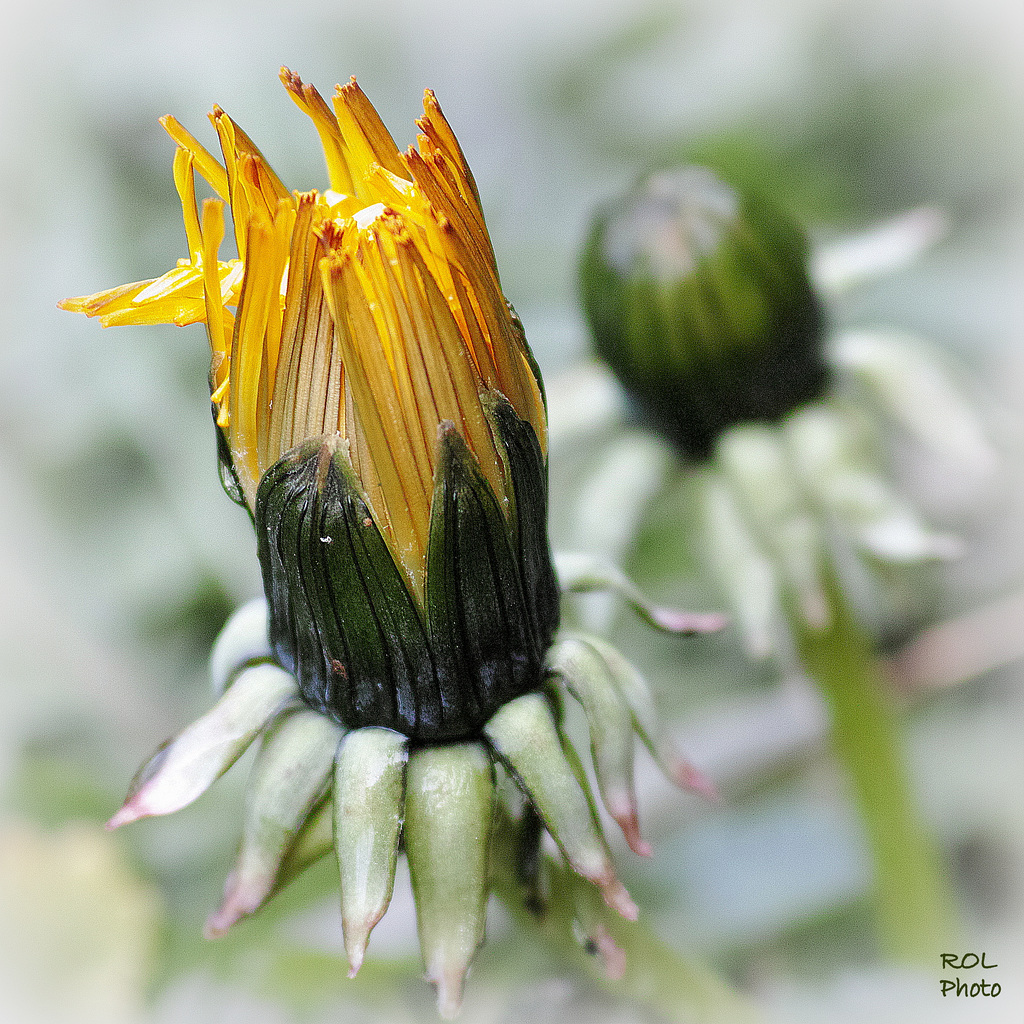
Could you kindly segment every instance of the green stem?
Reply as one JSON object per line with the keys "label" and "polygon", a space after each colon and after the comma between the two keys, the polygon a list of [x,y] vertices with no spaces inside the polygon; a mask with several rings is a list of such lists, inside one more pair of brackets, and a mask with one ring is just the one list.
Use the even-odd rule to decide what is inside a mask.
{"label": "green stem", "polygon": [[752,1024],[760,1018],[754,1007],[708,968],[692,961],[662,942],[644,924],[625,920],[605,906],[592,885],[549,856],[542,863],[546,893],[539,907],[530,892],[516,877],[512,856],[494,851],[492,887],[519,923],[537,933],[549,948],[614,994],[630,997],[678,1024]]}
{"label": "green stem", "polygon": [[830,618],[824,630],[809,626],[796,611],[790,616],[804,668],[819,686],[831,710],[832,741],[836,755],[847,772],[873,859],[874,876],[873,893],[880,938],[887,954],[902,962],[934,964],[955,933],[953,897],[935,848],[919,816],[902,751],[900,722],[872,651],[870,639],[855,619],[832,569],[824,575]]}

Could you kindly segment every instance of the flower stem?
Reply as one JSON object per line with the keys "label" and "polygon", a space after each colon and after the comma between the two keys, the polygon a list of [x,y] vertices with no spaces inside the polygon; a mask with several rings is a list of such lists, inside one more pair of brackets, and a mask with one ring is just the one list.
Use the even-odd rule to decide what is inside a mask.
{"label": "flower stem", "polygon": [[920,817],[902,751],[900,721],[872,651],[870,639],[855,618],[831,566],[824,572],[829,611],[828,626],[819,629],[809,625],[794,611],[790,616],[803,665],[809,676],[816,681],[830,708],[833,747],[847,774],[865,831],[874,869],[873,896],[880,940],[887,954],[902,962],[934,964],[955,933],[954,901],[936,849]]}
{"label": "flower stem", "polygon": [[678,1024],[753,1024],[760,1019],[757,1009],[708,968],[692,961],[657,938],[644,924],[625,920],[603,904],[595,888],[552,857],[544,857],[545,897],[538,903],[529,887],[518,879],[512,856],[497,848],[492,861],[493,889],[519,923],[537,933],[548,947],[614,994],[631,998]]}

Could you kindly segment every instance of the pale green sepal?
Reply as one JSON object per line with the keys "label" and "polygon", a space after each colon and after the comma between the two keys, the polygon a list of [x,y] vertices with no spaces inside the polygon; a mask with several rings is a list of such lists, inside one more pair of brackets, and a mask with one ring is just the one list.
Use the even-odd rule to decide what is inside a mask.
{"label": "pale green sepal", "polygon": [[962,545],[955,537],[931,530],[904,497],[895,492],[875,469],[870,445],[861,426],[852,416],[841,409],[818,403],[794,414],[785,425],[784,434],[794,462],[808,491],[841,526],[845,535],[864,551],[885,561],[902,562],[955,557],[961,553]]}
{"label": "pale green sepal", "polygon": [[566,755],[547,700],[542,694],[526,694],[507,704],[491,718],[483,731],[497,753],[529,796],[572,869],[598,886],[607,904],[628,919],[636,919],[637,908],[617,877],[587,795]]}
{"label": "pale green sepal", "polygon": [[268,604],[265,597],[259,597],[239,607],[229,618],[216,639],[209,660],[209,671],[212,688],[216,695],[222,694],[234,677],[247,666],[255,662],[272,660],[273,656],[268,634],[269,622]]}
{"label": "pale green sepal", "polygon": [[742,514],[753,530],[761,547],[774,563],[783,590],[782,599],[793,601],[802,620],[814,628],[824,628],[828,623],[828,607],[823,588],[821,569],[824,550],[819,528],[809,511],[778,429],[769,425],[746,424],[731,427],[719,439],[716,460],[725,480],[737,496]]}
{"label": "pale green sepal", "polygon": [[386,911],[392,896],[404,807],[405,769],[408,756],[408,740],[400,734],[385,728],[367,727],[350,732],[343,740],[336,759],[334,774],[334,843],[339,865],[344,943],[350,966],[349,976],[354,977],[361,965],[370,933]]}
{"label": "pale green sepal", "polygon": [[282,862],[275,885],[275,891],[282,888],[308,868],[334,850],[333,822],[333,803],[330,797],[325,795],[316,806],[303,825],[288,850]]}
{"label": "pale green sepal", "polygon": [[632,725],[658,766],[668,779],[680,787],[699,794],[710,800],[719,800],[719,794],[713,783],[694,765],[681,754],[667,732],[657,710],[652,691],[640,671],[611,644],[596,636],[584,635],[577,639],[590,646],[601,661],[618,694],[628,707],[632,718]]}
{"label": "pale green sepal", "polygon": [[707,556],[712,570],[718,577],[748,652],[755,659],[767,657],[778,650],[777,637],[784,621],[776,571],[746,524],[735,497],[731,490],[717,474],[706,472],[699,483],[699,501],[706,539]]}
{"label": "pale green sepal", "polygon": [[220,936],[237,921],[258,909],[272,891],[284,860],[304,824],[326,791],[341,734],[340,727],[324,716],[307,709],[300,709],[281,716],[265,737],[254,765],[246,800],[246,809],[241,848],[234,867],[227,881],[222,906],[207,919],[206,937]]}
{"label": "pale green sepal", "polygon": [[589,727],[593,760],[601,799],[608,812],[620,827],[631,849],[641,856],[652,856],[651,848],[640,836],[634,778],[634,741],[632,716],[607,668],[606,662],[595,648],[584,639],[576,636],[560,640],[548,652],[547,669],[563,680],[568,690],[582,705]]}
{"label": "pale green sepal", "polygon": [[994,471],[999,460],[974,410],[954,378],[930,347],[912,336],[897,332],[853,331],[839,336],[832,344],[832,361],[864,384],[886,411],[939,454],[980,480]]}
{"label": "pale green sepal", "polygon": [[910,266],[928,249],[942,238],[948,228],[948,220],[943,211],[930,207],[918,207],[871,226],[860,232],[843,237],[830,244],[821,247],[811,256],[811,275],[815,285],[823,293],[838,295],[879,278],[893,274]]}
{"label": "pale green sepal", "polygon": [[170,814],[186,806],[197,798],[237,760],[271,718],[299,693],[293,676],[273,664],[262,664],[243,670],[212,709],[158,749],[136,775],[124,804],[108,823],[107,828],[115,828],[147,816]]}
{"label": "pale green sepal", "polygon": [[563,593],[587,593],[595,591],[609,591],[624,600],[637,615],[648,624],[666,632],[689,634],[713,631],[722,628],[725,623],[724,616],[714,613],[693,613],[660,606],[648,600],[622,570],[602,557],[583,552],[561,552],[555,554],[554,561],[560,587]]}
{"label": "pale green sepal", "polygon": [[436,986],[438,1012],[447,1019],[454,1017],[460,1008],[465,977],[476,951],[483,940],[486,915],[488,847],[492,825],[494,790],[493,766],[486,748],[478,742],[421,748],[410,755],[406,772],[405,843],[417,913],[418,933],[427,980]]}
{"label": "pale green sepal", "polygon": [[663,488],[667,477],[676,463],[672,449],[661,437],[646,430],[630,429],[623,431],[607,445],[601,454],[599,466],[590,476],[575,503],[575,533],[584,540],[589,549],[602,552],[614,558],[620,556],[632,544],[636,531],[652,500]]}
{"label": "pale green sepal", "polygon": [[572,920],[572,935],[579,947],[599,960],[604,978],[611,982],[620,981],[625,975],[627,967],[627,954],[625,949],[617,943],[606,924],[607,910],[602,904],[593,886],[579,884],[579,880],[570,874],[549,872],[548,884],[552,889],[552,900],[566,900],[571,908]]}
{"label": "pale green sepal", "polygon": [[260,904],[261,909],[279,892],[285,888],[308,868],[325,857],[333,850],[333,812],[331,799],[325,795],[318,803],[300,828],[282,860],[272,887]]}

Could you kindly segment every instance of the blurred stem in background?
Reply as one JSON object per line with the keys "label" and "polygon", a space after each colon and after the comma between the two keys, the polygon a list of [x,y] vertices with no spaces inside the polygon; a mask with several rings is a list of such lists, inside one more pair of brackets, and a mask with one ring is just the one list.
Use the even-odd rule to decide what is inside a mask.
{"label": "blurred stem in background", "polygon": [[[953,898],[919,814],[902,758],[903,732],[873,657],[871,636],[858,623],[852,601],[858,571],[877,585],[881,577],[959,555],[959,539],[932,529],[890,478],[880,457],[887,418],[897,420],[929,449],[981,478],[994,470],[997,460],[957,383],[928,346],[888,331],[849,331],[830,338],[831,311],[824,301],[849,275],[813,257],[805,232],[769,194],[740,186],[705,167],[689,165],[653,172],[597,214],[581,261],[582,296],[597,351],[620,381],[638,421],[670,443],[696,483],[701,511],[698,524],[679,524],[705,559],[731,608],[750,657],[798,665],[817,683],[831,709],[834,750],[847,775],[871,853],[878,936],[885,952],[903,963],[930,962],[952,934]],[[846,271],[897,267],[935,236],[934,216],[904,218],[865,238],[846,255]],[[619,495],[632,517],[642,499],[627,481]],[[842,579],[839,565],[856,570]]]}
{"label": "blurred stem in background", "polygon": [[873,894],[880,940],[886,952],[897,960],[925,965],[935,963],[936,951],[947,947],[955,935],[953,895],[943,871],[940,859],[919,814],[903,753],[903,739],[899,715],[873,653],[871,639],[857,622],[832,565],[822,574],[829,611],[828,625],[817,630],[796,613],[789,616],[803,666],[826,698],[831,714],[831,741],[837,757],[845,771],[861,815],[874,866]]}

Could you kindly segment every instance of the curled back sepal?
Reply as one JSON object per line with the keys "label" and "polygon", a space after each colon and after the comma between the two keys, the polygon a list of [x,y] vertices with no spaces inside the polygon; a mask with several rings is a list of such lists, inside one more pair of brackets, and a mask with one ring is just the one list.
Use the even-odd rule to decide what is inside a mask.
{"label": "curled back sepal", "polygon": [[227,879],[222,904],[207,920],[206,937],[219,937],[240,919],[253,913],[270,897],[281,874],[288,856],[311,816],[326,794],[335,757],[343,733],[336,724],[304,707],[280,716],[265,735],[255,763],[246,799],[246,810],[242,841],[235,865]]}
{"label": "curled back sepal", "polygon": [[440,423],[422,604],[397,564],[351,465],[345,442],[336,437],[319,438],[294,449],[264,474],[256,498],[257,545],[269,607],[269,635],[276,659],[297,678],[306,703],[349,728],[385,726],[413,739],[434,742],[475,736],[491,716],[509,700],[540,685],[544,658],[558,621],[558,592],[546,539],[546,469],[536,434],[500,395],[488,395],[488,411],[505,460],[510,508],[504,508],[454,423]]}
{"label": "curled back sepal", "polygon": [[350,977],[354,977],[362,963],[370,933],[383,916],[392,897],[405,800],[405,770],[408,757],[408,740],[394,731],[372,727],[352,731],[342,742],[335,762],[334,785],[334,843],[340,872],[342,919],[345,949],[350,963]]}
{"label": "curled back sepal", "polygon": [[560,589],[563,594],[585,594],[597,592],[608,592],[624,601],[647,625],[668,633],[687,635],[718,631],[726,625],[726,618],[719,613],[691,612],[658,605],[648,599],[625,573],[614,564],[598,555],[573,551],[555,553],[555,562]]}
{"label": "curled back sepal", "polygon": [[635,920],[639,911],[617,877],[590,793],[587,780],[573,748],[562,735],[553,715],[549,694],[529,693],[504,706],[485,726],[485,735],[495,753],[527,796],[572,869],[598,887],[606,904],[628,919]]}
{"label": "curled back sepal", "polygon": [[257,664],[244,669],[233,681],[211,710],[161,745],[136,774],[123,805],[108,823],[107,828],[116,828],[140,818],[173,813],[193,802],[243,754],[259,733],[298,696],[293,678],[275,664]]}

